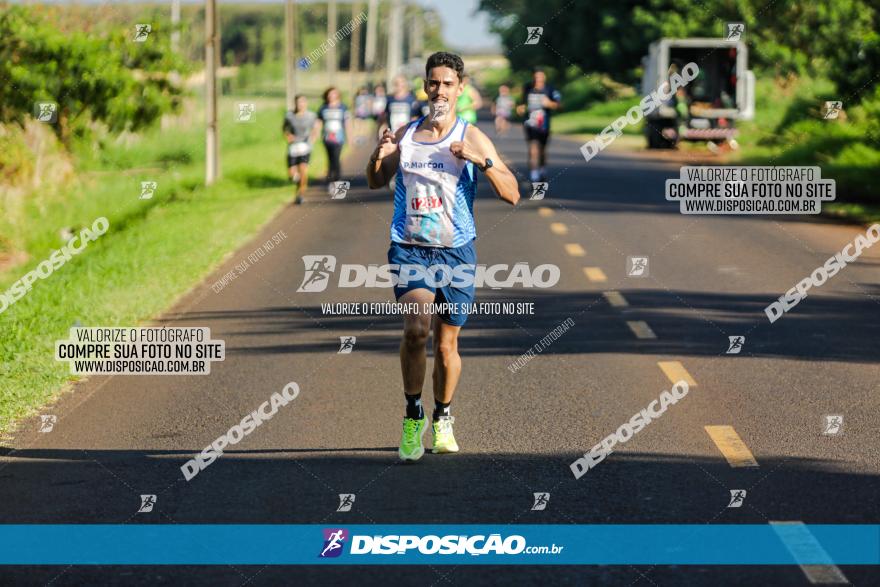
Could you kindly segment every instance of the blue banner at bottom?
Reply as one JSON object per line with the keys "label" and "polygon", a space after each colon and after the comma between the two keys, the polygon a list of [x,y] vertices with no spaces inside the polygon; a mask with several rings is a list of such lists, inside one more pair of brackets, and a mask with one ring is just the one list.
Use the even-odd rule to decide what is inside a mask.
{"label": "blue banner at bottom", "polygon": [[798,522],[777,522],[766,525],[271,525],[0,525],[0,565],[227,565],[422,564],[633,565],[880,565],[880,525],[808,525]]}

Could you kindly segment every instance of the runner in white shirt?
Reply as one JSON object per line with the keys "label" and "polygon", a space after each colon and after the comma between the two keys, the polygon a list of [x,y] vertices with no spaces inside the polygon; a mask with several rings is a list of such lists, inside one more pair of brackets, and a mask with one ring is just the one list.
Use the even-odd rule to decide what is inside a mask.
{"label": "runner in white shirt", "polygon": [[431,113],[400,128],[396,133],[386,130],[375,149],[366,170],[369,187],[375,189],[385,186],[396,173],[389,263],[398,267],[395,295],[399,302],[419,308],[435,303],[457,304],[461,311],[452,309],[435,315],[419,311],[405,315],[400,353],[406,408],[399,453],[401,460],[416,461],[425,453],[422,438],[428,425],[420,400],[426,372],[426,341],[433,328],[434,363],[432,376],[435,406],[433,417],[433,453],[457,452],[459,448],[453,435],[450,406],[461,372],[461,359],[458,353],[458,335],[468,316],[462,307],[473,302],[475,290],[472,280],[440,286],[422,279],[401,280],[402,267],[416,265],[427,268],[445,265],[454,271],[458,268],[473,276],[476,265],[473,207],[478,169],[483,172],[499,198],[515,205],[519,199],[517,180],[498,155],[493,144],[483,132],[456,115],[456,102],[462,91],[463,62],[459,56],[441,51],[427,58],[425,86]]}

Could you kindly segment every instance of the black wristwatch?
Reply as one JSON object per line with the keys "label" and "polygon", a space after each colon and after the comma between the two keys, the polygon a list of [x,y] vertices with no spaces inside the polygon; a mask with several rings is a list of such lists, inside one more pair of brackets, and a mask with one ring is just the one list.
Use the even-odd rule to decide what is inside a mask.
{"label": "black wristwatch", "polygon": [[493,160],[490,158],[486,158],[485,161],[485,165],[483,166],[478,166],[481,172],[484,172],[490,168],[492,168],[494,164]]}

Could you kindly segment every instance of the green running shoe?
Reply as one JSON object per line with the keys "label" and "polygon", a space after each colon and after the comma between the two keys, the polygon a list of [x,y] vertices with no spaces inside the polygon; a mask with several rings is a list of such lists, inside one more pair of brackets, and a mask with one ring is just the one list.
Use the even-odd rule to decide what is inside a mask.
{"label": "green running shoe", "polygon": [[434,454],[449,453],[454,453],[459,451],[459,447],[454,437],[452,425],[454,421],[454,417],[450,416],[441,416],[437,421],[433,422],[433,447],[432,451]]}
{"label": "green running shoe", "polygon": [[415,461],[420,459],[423,455],[425,450],[422,440],[427,427],[427,418],[425,417],[419,420],[405,417],[403,421],[403,428],[399,451],[399,456],[401,460],[408,461]]}

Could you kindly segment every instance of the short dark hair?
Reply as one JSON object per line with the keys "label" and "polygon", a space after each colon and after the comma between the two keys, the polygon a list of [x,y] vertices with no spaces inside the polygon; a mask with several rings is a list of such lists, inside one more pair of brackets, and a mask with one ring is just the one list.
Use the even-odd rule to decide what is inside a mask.
{"label": "short dark hair", "polygon": [[425,70],[427,78],[431,69],[438,67],[447,67],[455,70],[461,82],[464,75],[464,63],[460,56],[447,52],[437,52],[428,57]]}

